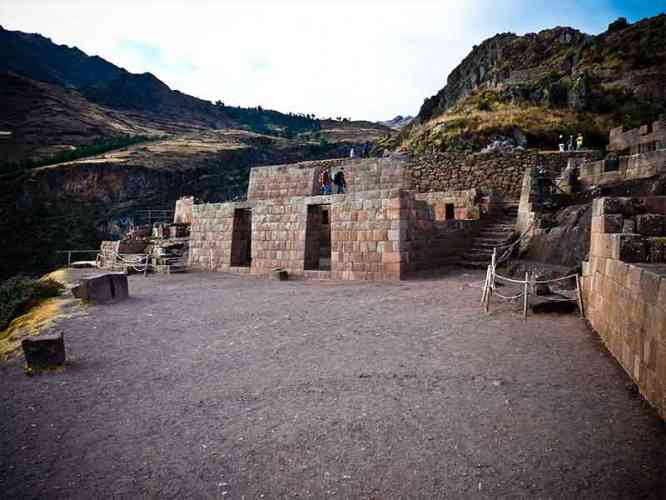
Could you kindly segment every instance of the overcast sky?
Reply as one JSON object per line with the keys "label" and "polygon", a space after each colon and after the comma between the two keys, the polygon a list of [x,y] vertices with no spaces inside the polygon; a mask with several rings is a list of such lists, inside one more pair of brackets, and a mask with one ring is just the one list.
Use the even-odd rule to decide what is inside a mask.
{"label": "overcast sky", "polygon": [[416,113],[424,99],[443,87],[447,75],[475,45],[498,32],[532,32],[559,25],[569,25],[593,34],[606,30],[607,24],[621,15],[632,21],[666,11],[666,0],[465,0],[311,1],[247,0],[243,1],[39,0],[0,0],[0,23],[7,29],[40,33],[60,44],[77,46],[88,54],[102,57],[133,72],[152,72],[171,87],[204,99],[221,100],[229,105],[262,106],[283,111],[314,113],[321,117],[338,116],[376,120]]}

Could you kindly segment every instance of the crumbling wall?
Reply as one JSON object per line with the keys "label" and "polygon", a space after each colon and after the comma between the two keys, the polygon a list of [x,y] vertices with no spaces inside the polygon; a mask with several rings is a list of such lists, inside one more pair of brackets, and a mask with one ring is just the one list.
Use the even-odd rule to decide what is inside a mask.
{"label": "crumbling wall", "polygon": [[635,382],[646,399],[656,407],[662,417],[666,419],[666,197],[644,198],[601,198],[594,200],[590,255],[589,260],[583,264],[583,291],[586,316],[609,350]]}

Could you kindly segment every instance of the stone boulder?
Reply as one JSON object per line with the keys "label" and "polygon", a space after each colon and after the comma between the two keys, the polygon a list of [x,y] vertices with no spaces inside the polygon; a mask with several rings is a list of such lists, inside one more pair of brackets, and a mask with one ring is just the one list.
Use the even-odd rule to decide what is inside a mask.
{"label": "stone boulder", "polygon": [[80,284],[73,288],[72,292],[74,296],[86,302],[97,303],[104,303],[120,301],[129,298],[129,293],[127,275],[123,273],[104,273],[80,279]]}
{"label": "stone boulder", "polygon": [[65,363],[66,357],[64,343],[64,339],[62,333],[56,333],[52,334],[46,334],[34,337],[27,337],[22,340],[22,346],[26,362],[28,368],[34,370],[47,369],[61,366]]}

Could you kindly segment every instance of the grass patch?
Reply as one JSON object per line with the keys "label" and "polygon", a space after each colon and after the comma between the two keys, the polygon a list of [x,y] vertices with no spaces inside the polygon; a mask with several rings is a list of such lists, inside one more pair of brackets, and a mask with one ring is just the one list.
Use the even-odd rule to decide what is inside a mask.
{"label": "grass patch", "polygon": [[60,295],[64,289],[64,285],[56,280],[49,277],[38,280],[23,276],[15,276],[3,282],[0,286],[0,330],[5,330],[15,318],[25,313],[35,306],[49,298],[56,297]]}

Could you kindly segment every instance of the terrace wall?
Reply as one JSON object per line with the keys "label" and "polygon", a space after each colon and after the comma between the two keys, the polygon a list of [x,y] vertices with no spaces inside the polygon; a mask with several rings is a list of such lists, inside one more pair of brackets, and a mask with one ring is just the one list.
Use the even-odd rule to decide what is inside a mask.
{"label": "terrace wall", "polygon": [[409,165],[413,188],[419,192],[441,192],[462,190],[474,188],[479,191],[500,193],[506,200],[519,200],[521,193],[524,172],[541,164],[553,177],[561,174],[570,159],[582,161],[601,157],[599,151],[550,152],[531,150],[518,150],[512,153],[489,153],[469,154],[448,152],[426,155],[412,160]]}

